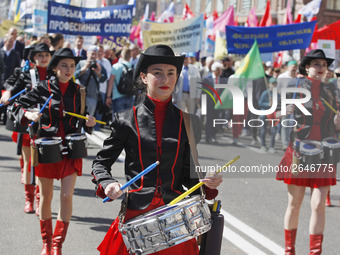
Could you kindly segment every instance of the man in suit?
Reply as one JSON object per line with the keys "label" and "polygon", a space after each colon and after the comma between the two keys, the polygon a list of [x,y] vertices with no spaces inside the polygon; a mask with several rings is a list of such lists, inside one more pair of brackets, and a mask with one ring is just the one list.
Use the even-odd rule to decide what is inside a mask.
{"label": "man in suit", "polygon": [[[4,39],[3,42],[4,42],[4,46],[0,48],[0,62],[3,66],[0,79],[0,88],[1,90],[1,85],[4,85],[5,81],[13,74],[14,70],[16,67],[20,67],[20,57],[18,53],[14,50],[13,51],[14,38],[7,35]],[[0,110],[0,118],[2,114],[3,113],[6,113],[7,106],[5,107],[1,107]],[[3,121],[5,125],[6,122],[6,115],[4,114]]]}
{"label": "man in suit", "polygon": [[[24,51],[25,45],[21,42],[17,40],[17,35],[18,33],[16,28],[15,27],[11,27],[7,33],[6,36],[7,36],[13,39],[13,44],[12,49],[16,51],[19,55],[20,60],[24,59],[23,58]],[[3,48],[4,46],[4,39],[0,44],[0,48]]]}
{"label": "man in suit", "polygon": [[2,81],[6,81],[13,73],[15,68],[20,66],[20,57],[18,53],[13,48],[14,41],[13,37],[6,36],[3,41],[4,42],[4,46],[0,49],[0,56],[1,60],[4,64],[4,71],[2,75]]}
{"label": "man in suit", "polygon": [[76,56],[82,57],[82,60],[86,60],[87,58],[87,51],[83,49],[84,38],[80,35],[78,35],[75,40],[75,48],[72,50],[75,57]]}

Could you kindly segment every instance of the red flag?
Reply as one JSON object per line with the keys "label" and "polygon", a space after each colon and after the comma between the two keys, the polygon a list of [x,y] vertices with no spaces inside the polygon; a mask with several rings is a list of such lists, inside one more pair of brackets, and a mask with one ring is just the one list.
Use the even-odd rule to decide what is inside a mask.
{"label": "red flag", "polygon": [[238,26],[238,17],[239,16],[235,15],[234,26]]}
{"label": "red flag", "polygon": [[283,60],[283,51],[279,51],[281,52],[275,53],[274,63],[273,66],[274,68],[278,68],[281,67]]}
{"label": "red flag", "polygon": [[294,22],[295,23],[301,23],[301,21],[302,15],[300,14],[299,13],[297,17]]}
{"label": "red flag", "polygon": [[102,7],[106,7],[106,0],[102,0],[101,8]]}
{"label": "red flag", "polygon": [[267,1],[266,8],[265,12],[261,19],[259,26],[261,27],[270,26],[272,25],[272,17],[270,11],[270,1]]}
{"label": "red flag", "polygon": [[214,14],[212,14],[214,18],[214,22],[217,18],[218,20],[218,13],[215,9],[213,13]]}
{"label": "red flag", "polygon": [[191,18],[195,16],[191,9],[190,8],[186,2],[184,9],[183,7],[182,19],[184,20],[188,18]]}

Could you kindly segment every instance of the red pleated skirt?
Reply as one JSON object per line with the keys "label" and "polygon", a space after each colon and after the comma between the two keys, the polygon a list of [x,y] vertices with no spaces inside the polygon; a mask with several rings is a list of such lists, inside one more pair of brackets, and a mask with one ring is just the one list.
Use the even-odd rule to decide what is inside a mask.
{"label": "red pleated skirt", "polygon": [[39,167],[36,167],[36,176],[41,177],[43,177],[53,179],[63,179],[63,178],[72,174],[77,171],[77,175],[80,176],[82,175],[82,158],[76,159],[71,159],[65,156],[63,156],[63,160],[59,162],[55,163],[51,163],[45,164],[39,163]]}
{"label": "red pleated skirt", "polygon": [[[29,134],[24,133],[23,135],[23,139],[22,146],[29,147],[30,147],[30,141]],[[18,136],[18,132],[13,132],[12,135],[12,139],[16,144],[17,142]]]}
{"label": "red pleated skirt", "polygon": [[319,169],[314,171],[315,172],[309,171],[302,171],[295,175],[291,173],[291,169],[293,154],[294,149],[293,148],[292,143],[290,143],[286,150],[285,154],[281,161],[279,165],[279,171],[277,172],[276,179],[284,181],[284,183],[313,188],[317,188],[323,186],[336,185],[336,166],[331,164],[327,165],[328,167],[323,166]]}
{"label": "red pleated skirt", "polygon": [[[101,255],[130,255],[125,245],[121,234],[118,229],[119,221],[118,216],[111,226],[100,245],[96,248],[99,250]],[[192,239],[177,245],[161,251],[150,254],[153,255],[198,255],[199,251],[197,243],[195,238]],[[124,221],[125,222],[139,215],[152,210],[163,205],[164,205],[163,199],[161,197],[155,196],[150,205],[144,210],[133,210],[127,209]]]}

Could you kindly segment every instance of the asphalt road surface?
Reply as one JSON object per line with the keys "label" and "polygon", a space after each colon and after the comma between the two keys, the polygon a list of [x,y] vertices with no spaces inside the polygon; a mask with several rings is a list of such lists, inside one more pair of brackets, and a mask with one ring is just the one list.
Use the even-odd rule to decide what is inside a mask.
{"label": "asphalt road surface", "polygon": [[[236,172],[223,173],[224,181],[220,188],[218,197],[222,202],[222,212],[225,218],[224,235],[221,254],[284,254],[284,240],[283,219],[287,201],[286,185],[281,182],[275,180],[275,173],[268,170],[276,166],[283,155],[279,141],[276,146],[277,154],[264,153],[259,149],[259,145],[251,145],[249,136],[242,137],[239,146],[231,146],[231,131],[225,131],[218,134],[219,144],[207,144],[203,142],[199,145],[200,164],[204,166],[222,166],[227,162],[239,155],[240,159],[233,164],[231,170]],[[40,254],[42,243],[40,233],[39,221],[36,215],[23,213],[24,201],[24,187],[20,182],[20,172],[18,156],[16,154],[16,144],[11,141],[11,133],[1,124],[0,129],[0,184],[1,199],[0,222],[0,254],[23,255],[35,255]],[[96,248],[100,243],[113,220],[117,216],[121,201],[116,201],[103,204],[101,199],[94,197],[94,186],[91,181],[91,164],[104,139],[110,132],[105,128],[101,132],[96,132],[89,139],[88,157],[83,160],[83,175],[77,179],[73,202],[73,213],[66,239],[63,245],[63,254],[70,255],[90,255],[99,254]],[[323,247],[323,254],[333,255],[340,253],[340,244],[339,240],[340,230],[340,209],[339,205],[340,195],[340,190],[338,186],[332,186],[331,191],[332,207],[326,208],[326,223]],[[309,248],[309,239],[308,228],[310,213],[310,190],[307,190],[300,214],[296,249],[298,254],[308,254]],[[59,198],[60,182],[54,180],[54,195],[52,207],[53,222],[54,226],[59,206]],[[124,183],[123,176],[123,161],[119,161],[113,167],[113,175]],[[238,173],[241,168],[250,171],[260,170],[268,172]]]}

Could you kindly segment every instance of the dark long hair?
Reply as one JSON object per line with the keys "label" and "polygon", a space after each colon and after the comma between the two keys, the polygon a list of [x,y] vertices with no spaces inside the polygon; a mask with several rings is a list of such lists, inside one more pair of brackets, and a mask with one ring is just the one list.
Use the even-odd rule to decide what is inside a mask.
{"label": "dark long hair", "polygon": [[[134,85],[136,92],[136,94],[135,103],[138,104],[144,101],[145,97],[147,93],[147,86],[142,80],[140,76],[140,74],[136,80],[135,79]],[[146,75],[147,71],[147,68],[146,68],[140,71]]]}

